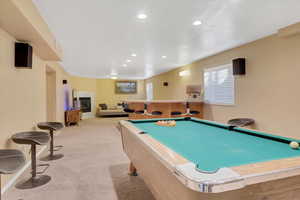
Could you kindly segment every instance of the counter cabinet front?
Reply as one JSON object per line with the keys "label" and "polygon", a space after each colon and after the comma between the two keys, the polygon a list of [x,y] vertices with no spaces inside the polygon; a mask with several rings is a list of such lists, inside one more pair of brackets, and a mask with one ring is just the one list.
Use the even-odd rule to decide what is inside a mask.
{"label": "counter cabinet front", "polygon": [[[203,118],[203,102],[182,101],[172,100],[164,100],[158,101],[160,100],[152,101],[143,101],[139,100],[141,101],[128,101],[124,102],[128,107],[130,109],[136,111],[132,113],[129,113],[129,119],[140,119],[163,118],[167,118],[174,117],[172,118],[181,117],[188,117]],[[143,113],[139,112],[141,111],[145,111]]]}

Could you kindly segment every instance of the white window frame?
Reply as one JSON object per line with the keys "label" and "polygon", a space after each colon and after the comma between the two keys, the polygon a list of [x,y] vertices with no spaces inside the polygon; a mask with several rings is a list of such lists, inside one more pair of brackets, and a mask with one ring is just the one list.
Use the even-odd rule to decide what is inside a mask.
{"label": "white window frame", "polygon": [[154,100],[153,99],[153,83],[152,82],[148,82],[147,84],[146,82],[146,97],[148,101]]}
{"label": "white window frame", "polygon": [[[233,106],[234,106],[236,101],[235,98],[235,92],[236,94],[235,87],[235,78],[232,71],[233,69],[233,68],[232,64],[226,64],[224,65],[223,65],[215,67],[204,69],[203,76],[204,100],[205,103],[215,105]],[[221,100],[219,100],[219,101],[215,99],[216,100],[210,99],[211,100],[206,99],[209,98],[204,95],[208,92],[210,92],[205,90],[207,90],[206,87],[207,87],[205,81],[205,73],[208,72],[218,71],[226,68],[230,69],[229,70],[229,74],[232,78],[232,100],[230,103],[226,102],[221,102]],[[211,84],[213,84],[212,82]]]}

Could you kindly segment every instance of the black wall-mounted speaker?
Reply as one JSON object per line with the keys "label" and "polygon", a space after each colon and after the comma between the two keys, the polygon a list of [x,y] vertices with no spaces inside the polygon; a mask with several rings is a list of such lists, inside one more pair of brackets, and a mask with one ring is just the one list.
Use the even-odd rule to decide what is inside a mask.
{"label": "black wall-mounted speaker", "polygon": [[233,75],[245,75],[246,73],[246,59],[244,58],[238,58],[236,59],[235,59],[231,62],[233,62]]}
{"label": "black wall-mounted speaker", "polygon": [[67,84],[67,80],[63,80],[63,84]]}
{"label": "black wall-mounted speaker", "polygon": [[32,68],[32,55],[33,51],[32,46],[26,43],[20,43],[16,42],[15,45],[15,67],[28,68]]}
{"label": "black wall-mounted speaker", "polygon": [[168,82],[163,82],[163,86],[168,86]]}

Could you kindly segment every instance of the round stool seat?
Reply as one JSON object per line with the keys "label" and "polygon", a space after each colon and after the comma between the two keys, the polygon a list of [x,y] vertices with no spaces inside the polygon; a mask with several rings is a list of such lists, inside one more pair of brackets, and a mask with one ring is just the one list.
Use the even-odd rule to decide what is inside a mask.
{"label": "round stool seat", "polygon": [[160,111],[154,111],[150,114],[155,115],[162,115],[162,112]]}
{"label": "round stool seat", "polygon": [[17,133],[12,136],[12,140],[16,143],[21,144],[31,144],[42,145],[46,145],[48,142],[50,138],[48,133],[40,131],[30,131],[26,132],[23,132]]}
{"label": "round stool seat", "polygon": [[14,173],[22,167],[25,163],[25,157],[24,155],[21,151],[13,149],[0,149],[0,174],[10,174]]}
{"label": "round stool seat", "polygon": [[125,107],[124,112],[128,113],[132,113],[136,112],[132,109],[126,108]]}
{"label": "round stool seat", "polygon": [[236,119],[232,119],[228,121],[228,124],[234,126],[240,126],[238,127],[248,126],[254,124],[255,120],[254,122],[254,119],[248,118],[234,118]]}
{"label": "round stool seat", "polygon": [[199,111],[195,111],[194,110],[190,111],[191,116],[192,115],[196,115],[201,113]]}
{"label": "round stool seat", "polygon": [[64,127],[62,123],[58,122],[41,122],[37,124],[38,128],[42,129],[43,130],[50,130],[57,131],[63,128]]}
{"label": "round stool seat", "polygon": [[183,114],[179,111],[173,111],[172,110],[171,115],[181,115]]}
{"label": "round stool seat", "polygon": [[135,114],[144,114],[144,110],[137,110],[139,111],[135,111]]}

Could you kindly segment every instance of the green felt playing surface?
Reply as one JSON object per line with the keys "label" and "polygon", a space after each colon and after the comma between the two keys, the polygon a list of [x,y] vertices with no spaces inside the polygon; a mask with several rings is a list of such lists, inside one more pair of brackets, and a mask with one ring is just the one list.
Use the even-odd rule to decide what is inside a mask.
{"label": "green felt playing surface", "polygon": [[[214,126],[215,122],[211,125],[199,123],[203,120],[178,120],[175,127],[164,127],[156,125],[154,121],[148,120],[135,120],[137,121],[132,121],[134,125],[171,149],[187,159],[198,165],[199,169],[204,171],[213,172],[223,167],[227,167],[238,166],[246,164],[261,162],[286,158],[300,156],[300,150],[295,150],[290,148],[288,143],[268,139],[239,132],[238,130],[246,131],[245,129],[237,128],[237,130],[229,130],[226,125],[220,125],[221,127]],[[266,134],[253,131],[249,131],[263,136],[265,135],[270,137],[292,141],[292,139],[276,136]]]}

